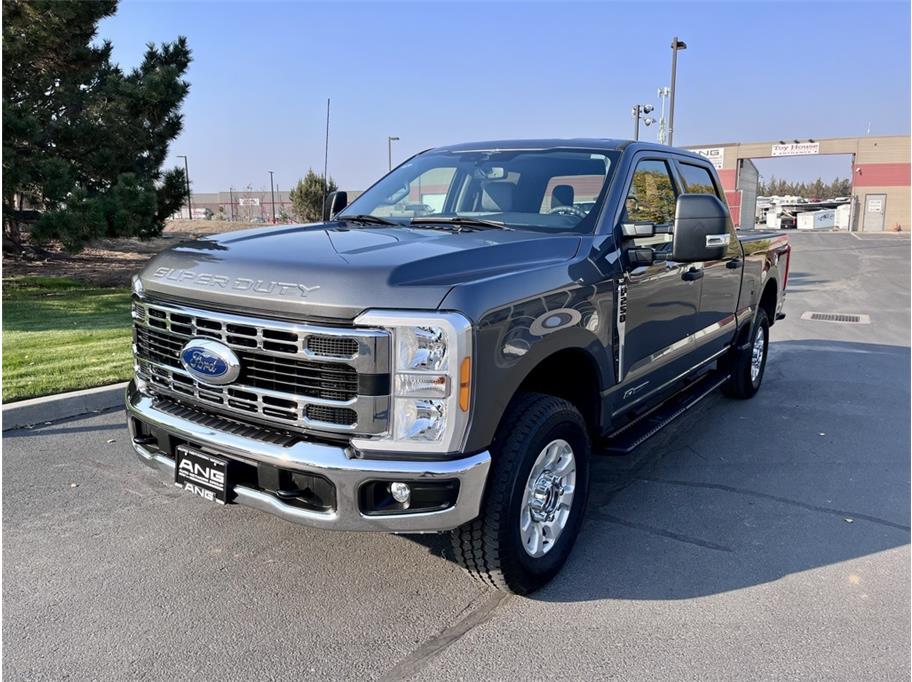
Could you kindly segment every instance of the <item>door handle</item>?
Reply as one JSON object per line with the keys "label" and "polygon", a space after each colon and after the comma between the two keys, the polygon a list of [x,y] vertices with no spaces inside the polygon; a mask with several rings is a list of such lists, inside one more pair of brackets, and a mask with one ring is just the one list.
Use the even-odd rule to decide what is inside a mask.
{"label": "door handle", "polygon": [[703,269],[691,268],[682,274],[682,280],[687,281],[695,281],[702,278],[704,275]]}
{"label": "door handle", "polygon": [[734,258],[726,262],[726,269],[736,269],[740,267],[741,263],[741,258]]}

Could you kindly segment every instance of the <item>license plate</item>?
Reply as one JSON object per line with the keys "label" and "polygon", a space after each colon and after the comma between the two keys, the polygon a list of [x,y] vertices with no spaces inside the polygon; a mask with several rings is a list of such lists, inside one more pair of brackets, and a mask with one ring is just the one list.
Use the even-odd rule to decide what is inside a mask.
{"label": "license plate", "polygon": [[218,504],[225,504],[227,500],[228,480],[227,482],[228,466],[227,460],[212,456],[185,446],[179,446],[176,450],[175,485],[186,491]]}

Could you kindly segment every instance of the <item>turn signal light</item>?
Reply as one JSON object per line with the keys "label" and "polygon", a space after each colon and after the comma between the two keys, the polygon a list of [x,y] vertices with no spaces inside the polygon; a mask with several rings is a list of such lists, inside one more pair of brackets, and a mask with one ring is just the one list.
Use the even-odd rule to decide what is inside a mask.
{"label": "turn signal light", "polygon": [[460,367],[459,382],[459,403],[460,409],[464,412],[468,412],[469,408],[470,396],[471,360],[469,357],[465,357],[462,362]]}

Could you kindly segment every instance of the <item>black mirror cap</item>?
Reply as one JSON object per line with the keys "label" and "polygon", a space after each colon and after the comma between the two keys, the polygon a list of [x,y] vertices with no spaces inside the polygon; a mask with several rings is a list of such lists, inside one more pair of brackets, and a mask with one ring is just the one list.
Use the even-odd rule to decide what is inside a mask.
{"label": "black mirror cap", "polygon": [[648,266],[654,263],[655,253],[653,249],[648,247],[636,247],[625,250],[625,252],[630,270],[639,267]]}
{"label": "black mirror cap", "polygon": [[678,262],[701,262],[723,259],[730,236],[729,223],[730,219],[727,207],[717,196],[709,194],[682,194],[677,198],[675,224],[671,260]]}
{"label": "black mirror cap", "polygon": [[655,225],[652,223],[640,222],[642,223],[623,223],[621,226],[622,237],[626,239],[652,237],[655,235]]}
{"label": "black mirror cap", "polygon": [[323,220],[328,221],[348,206],[347,191],[334,191],[329,194],[324,205]]}

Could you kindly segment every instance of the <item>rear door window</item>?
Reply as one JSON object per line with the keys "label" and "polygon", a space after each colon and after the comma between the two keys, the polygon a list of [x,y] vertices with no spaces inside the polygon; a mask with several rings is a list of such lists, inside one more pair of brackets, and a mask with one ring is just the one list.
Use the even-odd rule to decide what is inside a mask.
{"label": "rear door window", "polygon": [[685,186],[686,193],[698,193],[718,195],[711,173],[707,168],[687,163],[679,162],[678,166]]}

